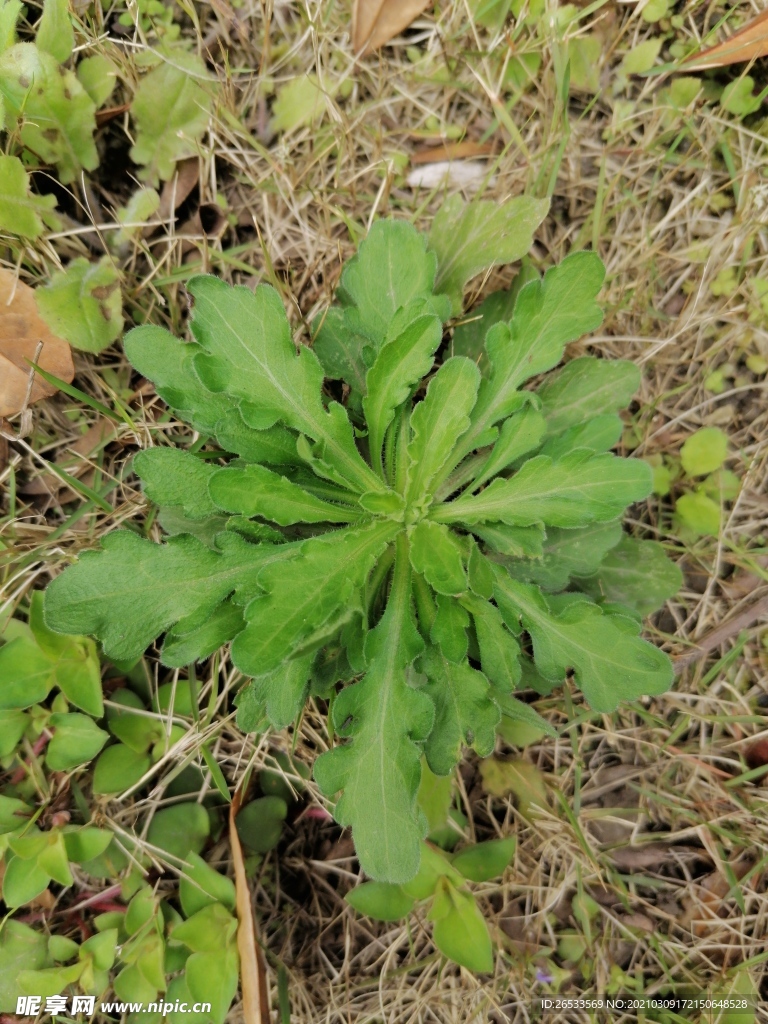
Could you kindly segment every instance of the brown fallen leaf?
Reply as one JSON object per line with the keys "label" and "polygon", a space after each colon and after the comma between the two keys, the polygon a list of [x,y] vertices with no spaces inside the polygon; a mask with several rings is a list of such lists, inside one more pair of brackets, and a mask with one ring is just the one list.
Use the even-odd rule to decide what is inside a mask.
{"label": "brown fallen leaf", "polygon": [[364,56],[383,46],[405,29],[431,4],[431,0],[355,0],[353,8],[352,27],[352,39],[355,52]]}
{"label": "brown fallen leaf", "polygon": [[[88,459],[103,442],[116,436],[116,423],[102,416],[79,438],[72,444],[68,446],[65,452],[54,461],[57,466],[78,479],[85,477],[84,482],[91,484],[88,476],[93,476],[93,470],[89,463]],[[47,495],[51,497],[60,496],[62,492],[68,491],[74,498],[74,494],[62,478],[52,472],[45,472],[19,486],[19,491],[26,495]]]}
{"label": "brown fallen leaf", "polygon": [[27,360],[33,360],[39,343],[43,342],[38,362],[41,367],[66,382],[71,382],[74,376],[74,367],[69,344],[51,332],[37,312],[34,290],[19,280],[13,272],[0,268],[0,416],[5,417],[18,414],[25,406],[55,393],[57,388],[35,374],[27,401],[31,369]]}
{"label": "brown fallen leaf", "polygon": [[664,866],[679,859],[692,860],[704,860],[709,862],[710,858],[707,852],[698,847],[668,844],[661,842],[650,842],[641,844],[624,846],[608,851],[608,855],[616,868],[629,873],[640,870],[659,870]]}
{"label": "brown fallen leaf", "polygon": [[411,155],[411,165],[417,165],[459,159],[467,159],[490,155],[495,147],[490,143],[480,143],[468,140],[463,142],[449,143],[424,147],[417,150]]}
{"label": "brown fallen leaf", "polygon": [[124,113],[130,109],[130,103],[126,103],[115,107],[102,109],[96,113],[95,118],[97,127],[100,127]]}
{"label": "brown fallen leaf", "polygon": [[[749,769],[753,770],[768,765],[768,738],[763,738],[754,741],[744,750],[744,757]],[[768,775],[763,775],[763,781],[768,780]]]}
{"label": "brown fallen leaf", "polygon": [[767,594],[737,614],[732,616],[709,632],[706,636],[697,642],[695,647],[674,659],[674,671],[677,676],[685,669],[700,660],[741,631],[768,617],[768,596]]}
{"label": "brown fallen leaf", "polygon": [[156,215],[159,220],[165,220],[181,206],[198,183],[200,174],[200,162],[197,156],[182,160],[177,163],[174,175],[164,184],[160,198],[160,204]]}
{"label": "brown fallen leaf", "polygon": [[[731,883],[720,870],[716,870],[689,885],[690,895],[686,895],[682,901],[681,925],[686,929],[691,928],[697,937],[704,937],[713,923],[727,915],[728,911],[725,900],[731,888]],[[730,860],[729,865],[733,878],[740,881],[754,865],[755,858],[751,852],[746,852]]]}
{"label": "brown fallen leaf", "polygon": [[191,236],[202,237],[212,240],[220,238],[227,226],[227,219],[223,210],[216,203],[202,203],[193,216],[178,228],[177,235],[183,239],[181,245],[182,254],[186,255],[189,251],[197,251],[199,245],[183,236]]}
{"label": "brown fallen leaf", "polygon": [[726,41],[689,56],[682,64],[682,69],[686,71],[697,71],[720,67],[739,62],[746,62],[768,55],[768,10],[765,10],[736,32]]}
{"label": "brown fallen leaf", "polygon": [[247,879],[241,845],[236,825],[236,818],[242,804],[242,789],[238,788],[233,797],[229,815],[229,835],[235,873],[236,903],[238,922],[237,942],[240,961],[240,971],[244,1021],[248,1024],[269,1024],[270,1018],[264,959],[257,940],[249,885]]}

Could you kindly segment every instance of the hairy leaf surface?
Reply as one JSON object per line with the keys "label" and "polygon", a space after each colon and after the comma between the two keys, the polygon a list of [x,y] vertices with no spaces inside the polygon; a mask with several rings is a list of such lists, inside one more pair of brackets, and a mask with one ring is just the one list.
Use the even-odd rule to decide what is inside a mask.
{"label": "hairy leaf surface", "polygon": [[605,523],[596,523],[579,529],[564,529],[550,528],[547,532],[541,560],[509,560],[505,563],[511,575],[519,579],[536,584],[548,591],[558,591],[564,589],[572,577],[589,577],[596,573],[607,554],[621,541],[622,531],[620,523],[616,521]]}
{"label": "hairy leaf surface", "polygon": [[209,482],[217,467],[180,449],[155,447],[138,453],[133,460],[133,468],[143,482],[146,496],[156,504],[162,506],[179,506],[188,517],[194,520],[203,520],[215,514],[218,510],[208,493]]}
{"label": "hairy leaf surface", "polygon": [[620,701],[662,692],[670,686],[673,674],[671,662],[663,652],[634,633],[634,622],[621,616],[607,614],[589,600],[573,600],[562,604],[561,610],[549,604],[538,588],[511,579],[503,569],[496,572],[495,595],[505,620],[512,625],[519,620],[532,637],[537,670],[547,679],[563,681],[568,670],[574,671],[576,681],[590,706],[598,712],[614,711]]}
{"label": "hairy leaf surface", "polygon": [[308,436],[323,446],[323,454],[349,483],[360,490],[383,489],[384,485],[362,458],[355,446],[351,426],[342,408],[334,402],[333,411],[325,411],[321,400],[322,368],[314,353],[305,346],[296,351],[280,297],[270,286],[262,285],[253,292],[243,286],[231,287],[214,277],[196,277],[187,286],[195,300],[192,330],[203,351],[194,356],[194,368],[206,388],[214,392],[223,392],[241,398],[241,411],[247,425],[259,429],[271,427],[280,422]]}
{"label": "hairy leaf surface", "polygon": [[[613,545],[593,574],[589,574],[589,578],[578,581],[578,586],[595,599],[627,605],[643,617],[655,611],[677,592],[682,584],[682,574],[677,565],[669,560],[662,545],[654,541],[640,540],[624,535],[618,544]],[[588,575],[580,571],[574,571],[573,576]]]}
{"label": "hairy leaf surface", "polygon": [[393,584],[386,612],[366,641],[367,673],[361,681],[342,691],[334,706],[334,720],[340,735],[352,741],[321,756],[315,764],[315,779],[328,796],[344,790],[336,808],[337,821],[351,826],[356,849],[362,868],[373,877],[399,883],[412,879],[420,863],[420,841],[426,833],[426,821],[415,807],[421,771],[419,743],[429,735],[434,719],[434,706],[427,695],[408,686],[405,671],[424,648],[411,611],[411,573],[404,537],[399,544]]}
{"label": "hairy leaf surface", "polygon": [[317,497],[286,478],[260,465],[252,465],[242,468],[215,468],[209,479],[208,488],[213,504],[220,509],[250,517],[258,516],[285,526],[297,523],[350,523],[360,519],[361,513],[351,508],[333,504]]}
{"label": "hairy leaf surface", "polygon": [[530,460],[510,479],[495,479],[480,495],[462,497],[435,510],[433,517],[440,522],[474,523],[500,521],[509,525],[530,526],[540,522],[552,526],[574,528],[595,521],[606,521],[617,517],[627,505],[647,497],[651,490],[652,476],[649,466],[639,460],[625,460],[609,454],[597,454],[581,448],[556,463],[544,455]]}
{"label": "hairy leaf surface", "polygon": [[434,219],[429,238],[430,247],[437,254],[439,269],[436,282],[436,288],[449,294],[455,314],[461,311],[464,285],[475,275],[487,267],[501,263],[509,263],[522,257],[531,246],[534,232],[545,216],[549,207],[549,200],[539,200],[524,196],[513,198],[501,206],[491,201],[464,202],[460,196],[454,196],[445,202]]}
{"label": "hairy leaf surface", "polygon": [[397,337],[382,347],[366,378],[367,397],[362,401],[369,432],[369,445],[374,464],[381,467],[381,453],[385,433],[394,418],[395,411],[409,396],[411,388],[427,375],[432,367],[434,354],[440,343],[442,335],[442,326],[438,317],[424,316],[416,319]]}
{"label": "hairy leaf surface", "polygon": [[242,602],[258,591],[257,577],[261,569],[273,559],[285,559],[287,546],[274,547],[250,545],[235,534],[222,535],[220,552],[212,551],[195,538],[185,535],[173,537],[166,544],[157,545],[128,531],[115,531],[104,538],[101,551],[87,553],[48,587],[45,608],[46,621],[50,628],[62,633],[81,633],[98,637],[109,657],[121,660],[136,658],[162,633],[191,614],[206,616],[234,591]]}
{"label": "hairy leaf surface", "polygon": [[547,421],[547,434],[556,434],[590,420],[599,414],[615,412],[628,404],[640,385],[640,369],[633,363],[622,360],[605,360],[592,357],[582,357],[571,361],[552,375],[537,392],[542,402],[542,411]]}
{"label": "hairy leaf surface", "polygon": [[561,360],[566,344],[597,328],[602,320],[602,310],[594,301],[604,279],[605,269],[596,254],[587,252],[572,254],[547,272],[541,281],[534,280],[525,285],[519,293],[509,325],[497,324],[486,336],[486,347],[492,367],[490,375],[481,385],[471,427],[461,447],[462,453],[472,450],[488,428],[514,411],[518,388],[529,378],[552,368]]}
{"label": "hairy leaf surface", "polygon": [[[398,532],[397,524],[384,520],[370,525],[328,534],[306,541],[291,552],[290,566],[267,566],[258,576],[258,584],[265,592],[246,606],[247,627],[233,642],[232,656],[236,666],[250,675],[261,675],[272,670],[294,653],[297,645],[330,620],[332,616],[347,605],[354,591],[362,587],[376,560]],[[280,552],[285,546],[272,550]]]}
{"label": "hairy leaf surface", "polygon": [[421,503],[428,494],[436,478],[448,460],[459,438],[468,428],[480,380],[480,373],[472,362],[462,357],[453,357],[445,362],[430,382],[426,396],[417,406],[411,418],[413,438],[408,447],[409,460],[406,499],[413,504]]}
{"label": "hairy leaf surface", "polygon": [[435,723],[424,749],[430,769],[437,775],[447,775],[459,761],[463,745],[471,747],[482,757],[488,756],[494,748],[500,713],[487,678],[464,661],[456,663],[446,658],[435,647],[428,647],[419,662],[429,681],[423,689],[435,704]]}
{"label": "hairy leaf surface", "polygon": [[[535,388],[526,382],[556,366],[566,345],[601,322],[595,299],[605,271],[594,253],[574,253],[543,277],[526,262],[510,293],[481,305],[480,328],[456,331],[453,356],[442,331],[469,278],[484,267],[523,255],[547,202],[522,198],[503,204],[450,200],[435,220],[430,244],[406,222],[378,220],[342,274],[334,305],[315,322],[312,349],[295,338],[280,294],[269,286],[232,287],[210,276],[189,281],[191,342],[182,342],[156,326],[138,327],[125,340],[126,355],[174,411],[199,433],[192,451],[159,446],[137,454],[133,465],[169,539],[160,545],[127,530],[114,532],[55,580],[46,594],[46,616],[51,629],[97,637],[111,657],[129,660],[161,637],[160,664],[181,669],[231,643],[229,660],[245,681],[234,701],[241,730],[283,729],[299,717],[309,694],[329,703],[329,749],[314,766],[318,783],[337,802],[336,820],[351,827],[362,869],[377,879],[421,900],[446,879],[461,896],[464,879],[423,840],[428,825],[420,806],[439,772],[447,782],[466,745],[484,756],[491,752],[502,715],[546,733],[553,730],[532,705],[513,696],[517,686],[547,695],[572,672],[592,708],[608,712],[622,699],[661,692],[672,678],[668,657],[641,637],[637,612],[657,605],[680,580],[658,546],[622,537],[620,515],[651,490],[651,469],[646,463],[609,454],[623,428],[618,412],[638,387],[633,364],[577,358]],[[27,636],[7,634],[0,658],[16,674],[33,671],[34,685],[11,687],[10,704],[40,700],[51,688],[51,657]],[[116,743],[100,753],[94,787],[106,793],[145,782],[153,739],[143,728],[138,752]],[[446,949],[459,950],[464,913],[450,911],[457,898],[446,886],[434,925]],[[147,160],[148,174],[172,157],[181,138]],[[66,699],[77,702],[74,683],[56,675]],[[93,642],[80,635],[73,641],[96,662]],[[215,708],[234,696],[225,687]]]}
{"label": "hairy leaf surface", "polygon": [[439,524],[422,521],[414,530],[411,536],[410,558],[414,569],[423,575],[432,588],[439,594],[454,595],[464,592],[467,586],[467,579],[464,571],[460,547],[449,529]]}

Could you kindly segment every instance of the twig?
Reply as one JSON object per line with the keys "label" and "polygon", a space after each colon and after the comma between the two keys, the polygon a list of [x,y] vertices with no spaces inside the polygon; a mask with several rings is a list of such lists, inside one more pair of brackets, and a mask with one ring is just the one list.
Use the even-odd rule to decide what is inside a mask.
{"label": "twig", "polygon": [[[31,413],[28,408],[35,377],[35,370],[32,366],[29,372],[26,391],[23,403],[20,412],[21,413],[18,434],[18,438],[24,437],[31,431]],[[41,339],[37,344],[34,356],[33,363],[38,364],[40,355],[45,343]]]}
{"label": "twig", "polygon": [[768,595],[765,596],[743,611],[720,625],[710,632],[689,651],[675,659],[675,674],[679,674],[686,668],[705,657],[713,650],[742,630],[747,628],[760,619],[768,617]]}

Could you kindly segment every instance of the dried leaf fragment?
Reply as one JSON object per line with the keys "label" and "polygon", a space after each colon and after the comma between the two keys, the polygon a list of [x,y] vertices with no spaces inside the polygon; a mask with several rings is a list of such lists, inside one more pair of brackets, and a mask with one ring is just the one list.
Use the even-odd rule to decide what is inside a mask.
{"label": "dried leaf fragment", "polygon": [[[28,360],[33,360],[39,342],[44,342],[38,361],[41,367],[68,383],[74,378],[74,368],[69,344],[51,331],[37,312],[34,290],[18,280],[14,273],[0,268],[0,416],[13,416],[22,410],[27,392],[30,370]],[[28,400],[32,403],[55,393],[56,388],[36,374]]]}
{"label": "dried leaf fragment", "polygon": [[726,41],[691,55],[682,63],[685,71],[702,70],[720,67],[739,62],[747,62],[768,55],[768,10],[765,10],[736,32]]}
{"label": "dried leaf fragment", "polygon": [[250,890],[246,876],[241,844],[236,825],[236,819],[242,804],[242,790],[238,788],[232,800],[229,816],[229,835],[235,873],[236,905],[238,923],[237,942],[239,955],[244,1019],[249,1024],[267,1024],[270,1020],[265,968],[262,954],[256,937]]}
{"label": "dried leaf fragment", "polygon": [[430,5],[430,0],[356,0],[353,10],[353,25],[352,32],[354,51],[362,55],[366,55],[383,46],[405,29]]}

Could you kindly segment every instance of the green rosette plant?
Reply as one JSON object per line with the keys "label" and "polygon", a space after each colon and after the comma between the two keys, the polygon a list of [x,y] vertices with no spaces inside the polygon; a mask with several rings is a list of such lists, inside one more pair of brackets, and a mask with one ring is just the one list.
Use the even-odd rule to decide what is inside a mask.
{"label": "green rosette plant", "polygon": [[[315,762],[314,777],[352,833],[362,868],[375,880],[406,884],[418,873],[427,822],[417,803],[422,757],[437,776],[451,773],[467,745],[483,758],[492,752],[501,715],[541,722],[533,708],[513,695],[520,686],[547,693],[570,673],[593,710],[610,713],[620,701],[665,691],[673,677],[668,656],[643,637],[632,593],[664,599],[677,587],[676,570],[663,557],[644,589],[635,584],[642,562],[659,563],[660,546],[625,536],[619,523],[624,509],[651,493],[651,468],[644,462],[612,455],[623,425],[617,414],[639,386],[639,372],[631,362],[575,358],[532,389],[525,385],[558,366],[568,343],[599,327],[603,267],[597,255],[579,251],[500,302],[506,318],[473,327],[455,356],[443,325],[461,311],[462,285],[483,266],[523,256],[547,205],[523,198],[506,205],[446,203],[427,239],[402,220],[378,221],[344,270],[335,305],[317,319],[312,348],[294,343],[282,301],[273,287],[232,287],[209,275],[190,280],[192,342],[184,343],[156,325],[135,328],[125,340],[127,356],[173,410],[207,439],[208,451],[157,447],[138,453],[133,464],[168,536],[159,545],[130,529],[115,530],[48,587],[45,619],[52,630],[98,637],[111,659],[134,659],[163,634],[160,661],[178,668],[231,643],[231,662],[251,680],[238,695],[238,721],[243,729],[284,728],[296,719],[310,694],[329,699],[333,746]],[[511,226],[493,246],[493,223]]]}

